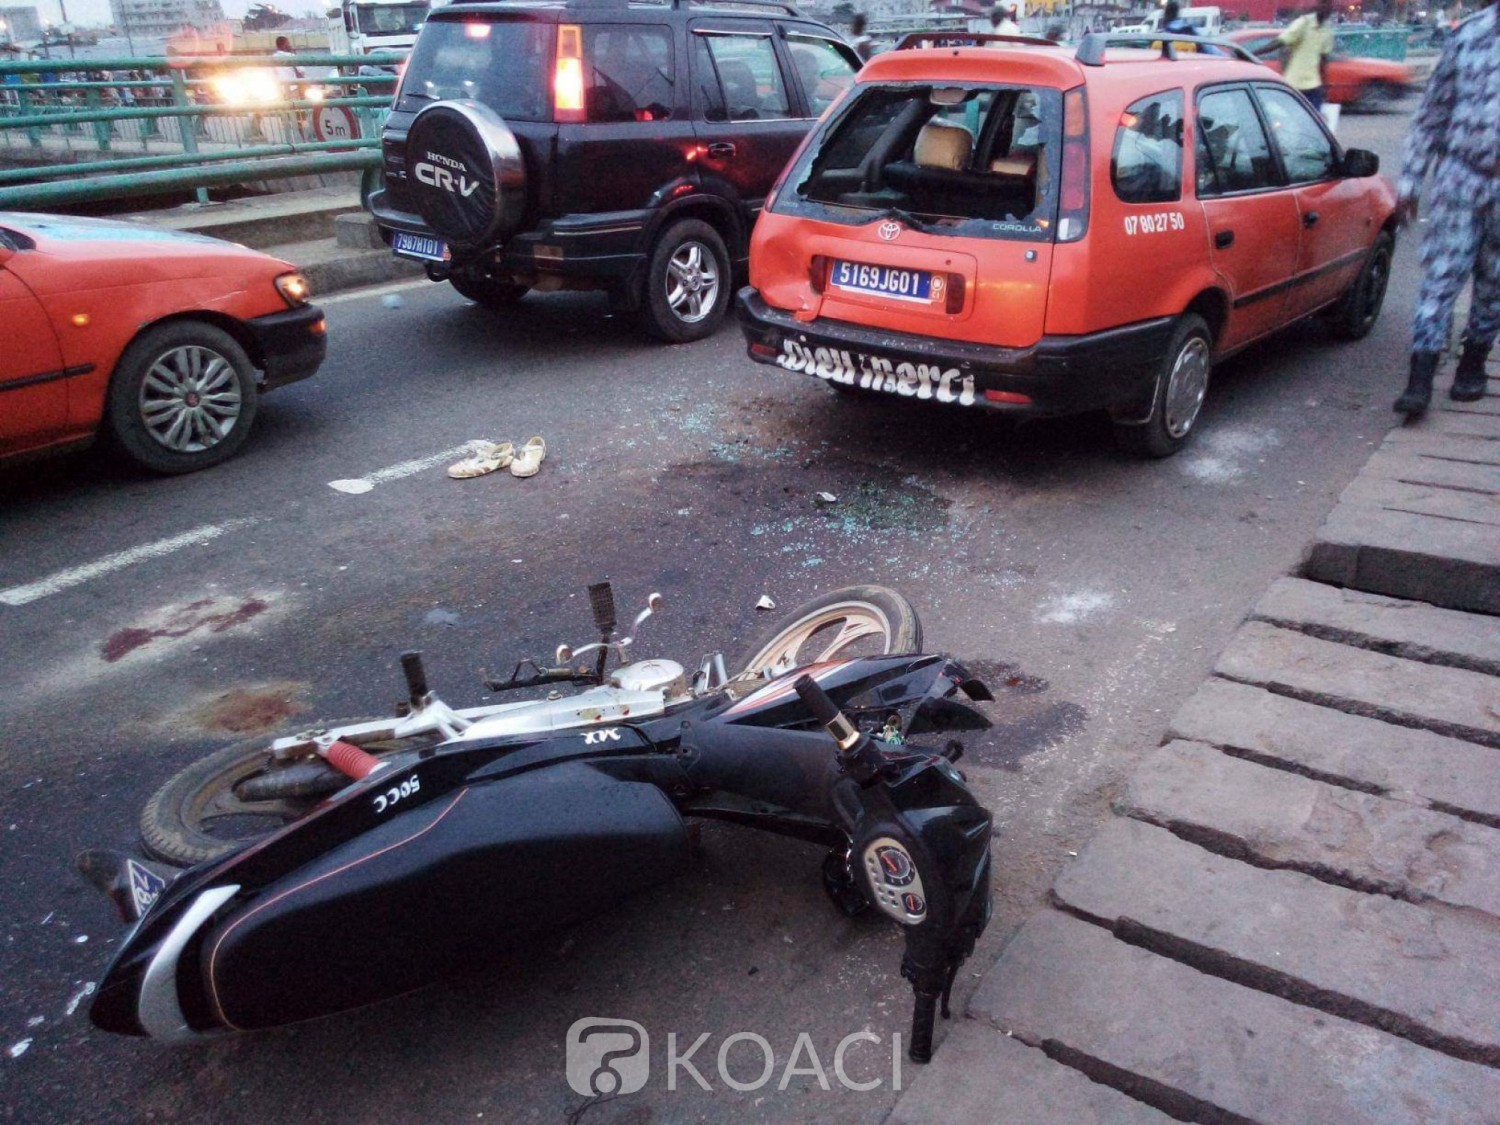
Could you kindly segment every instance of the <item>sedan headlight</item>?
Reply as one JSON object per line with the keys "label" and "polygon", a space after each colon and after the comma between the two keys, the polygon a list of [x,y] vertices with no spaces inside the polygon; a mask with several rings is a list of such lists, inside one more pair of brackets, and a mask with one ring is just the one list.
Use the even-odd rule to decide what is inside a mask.
{"label": "sedan headlight", "polygon": [[308,304],[311,297],[311,287],[305,276],[299,272],[292,272],[278,276],[275,280],[276,288],[291,307],[296,308]]}

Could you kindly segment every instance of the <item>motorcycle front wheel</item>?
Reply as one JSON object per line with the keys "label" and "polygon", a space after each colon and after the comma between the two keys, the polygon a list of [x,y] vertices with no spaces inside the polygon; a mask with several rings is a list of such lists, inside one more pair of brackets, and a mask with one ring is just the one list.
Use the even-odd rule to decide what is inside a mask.
{"label": "motorcycle front wheel", "polygon": [[781,674],[796,667],[838,659],[921,651],[922,635],[918,614],[909,601],[897,591],[880,586],[862,585],[830,591],[803,604],[773,623],[736,666],[740,669],[734,679]]}
{"label": "motorcycle front wheel", "polygon": [[[272,761],[268,748],[275,736],[262,736],[225,747],[189,765],[174,776],[153,795],[141,813],[140,832],[143,845],[151,856],[175,865],[187,867],[214,860],[270,834],[302,816],[331,793],[349,783],[323,762],[282,764]],[[286,788],[300,790],[294,795],[263,799],[243,793],[245,784],[272,778],[278,772],[307,765],[324,765],[327,773],[308,784]],[[366,751],[379,757],[416,749],[439,740],[435,734],[363,745]],[[346,719],[314,725],[325,728],[371,721],[367,719]]]}

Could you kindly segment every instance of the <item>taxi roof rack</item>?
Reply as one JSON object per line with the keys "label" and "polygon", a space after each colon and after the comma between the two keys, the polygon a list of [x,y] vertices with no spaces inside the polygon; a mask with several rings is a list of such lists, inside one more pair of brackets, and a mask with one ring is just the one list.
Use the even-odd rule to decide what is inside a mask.
{"label": "taxi roof rack", "polygon": [[1061,47],[1060,43],[1037,36],[990,33],[972,33],[964,31],[935,28],[927,30],[908,33],[895,46],[895,50],[920,49],[924,47],[963,47],[978,46],[988,43],[1009,43],[1026,46]]}
{"label": "taxi roof rack", "polygon": [[1178,34],[1149,31],[1136,32],[1090,33],[1083,38],[1076,52],[1077,61],[1084,66],[1104,66],[1106,51],[1108,47],[1161,43],[1161,59],[1174,60],[1179,59],[1176,44],[1210,45],[1244,61],[1258,63],[1262,61],[1245,48],[1229,41],[1187,34]]}

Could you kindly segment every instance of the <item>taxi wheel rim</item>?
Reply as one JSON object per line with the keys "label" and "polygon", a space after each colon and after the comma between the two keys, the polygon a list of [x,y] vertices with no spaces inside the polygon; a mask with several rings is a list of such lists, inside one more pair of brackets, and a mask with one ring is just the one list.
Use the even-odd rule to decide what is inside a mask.
{"label": "taxi wheel rim", "polygon": [[139,417],[147,433],[159,445],[175,453],[198,453],[212,448],[223,441],[238,423],[244,404],[237,370],[226,357],[209,347],[186,345],[167,350],[152,363],[141,384],[138,400]]}
{"label": "taxi wheel rim", "polygon": [[1210,355],[1207,341],[1200,336],[1194,336],[1187,340],[1177,354],[1169,378],[1164,413],[1164,422],[1167,433],[1174,439],[1184,438],[1194,425],[1206,393],[1210,364]]}
{"label": "taxi wheel rim", "polygon": [[698,323],[711,314],[717,303],[720,285],[718,268],[712,251],[702,242],[689,240],[680,245],[668,261],[665,282],[666,300],[674,315],[685,323]]}

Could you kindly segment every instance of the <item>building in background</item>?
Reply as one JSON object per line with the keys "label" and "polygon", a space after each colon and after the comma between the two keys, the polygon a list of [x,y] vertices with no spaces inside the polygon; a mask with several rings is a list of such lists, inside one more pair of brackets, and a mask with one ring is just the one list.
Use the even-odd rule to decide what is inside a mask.
{"label": "building in background", "polygon": [[35,44],[41,40],[43,32],[37,8],[33,6],[0,6],[0,43],[9,43],[19,45]]}
{"label": "building in background", "polygon": [[111,8],[115,25],[122,34],[145,37],[168,37],[185,28],[207,29],[225,23],[225,16],[219,0],[111,0]]}

